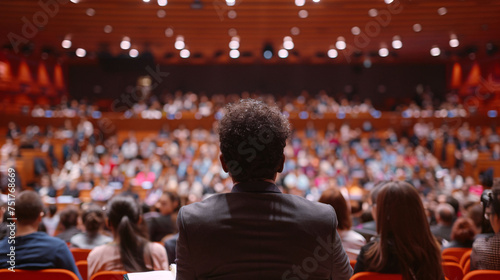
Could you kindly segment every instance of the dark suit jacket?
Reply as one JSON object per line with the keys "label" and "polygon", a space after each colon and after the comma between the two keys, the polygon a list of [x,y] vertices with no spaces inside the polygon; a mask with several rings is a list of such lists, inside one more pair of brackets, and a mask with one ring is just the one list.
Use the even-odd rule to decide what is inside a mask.
{"label": "dark suit jacket", "polygon": [[259,181],[240,183],[234,186],[231,193],[215,195],[197,203],[182,207],[178,215],[179,238],[177,242],[177,279],[253,279],[323,279],[349,279],[352,273],[348,258],[342,246],[337,230],[337,217],[332,207],[328,205],[312,202],[298,196],[282,194],[275,184]]}

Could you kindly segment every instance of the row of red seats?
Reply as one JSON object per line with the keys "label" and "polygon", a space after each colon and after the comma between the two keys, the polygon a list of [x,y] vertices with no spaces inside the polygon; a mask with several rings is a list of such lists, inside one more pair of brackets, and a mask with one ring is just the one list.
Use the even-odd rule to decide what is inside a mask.
{"label": "row of red seats", "polygon": [[[459,280],[500,279],[500,271],[493,271],[483,270],[470,272],[470,259],[471,249],[465,248],[450,248],[444,250],[442,255],[443,261],[443,269],[447,280]],[[70,248],[79,271],[84,280],[88,280],[87,271],[87,257],[91,250],[86,249]],[[401,275],[393,274],[383,274],[368,272],[355,274],[351,279],[354,280],[401,280]],[[94,274],[89,280],[121,279],[125,271],[110,271]],[[47,269],[42,272],[48,273],[46,279],[71,280],[77,278],[74,274],[65,270],[63,274],[76,278],[68,278],[65,276],[54,278],[52,273],[56,273],[60,269]],[[28,279],[33,276],[32,273],[37,273],[32,271],[26,271],[26,278],[22,275],[18,279]],[[350,265],[354,268],[356,261],[351,259]],[[46,274],[39,276],[36,277],[43,280]],[[0,277],[2,275],[3,270],[0,270]],[[1,277],[1,279],[10,279]],[[14,276],[12,275],[4,275],[7,276]]]}
{"label": "row of red seats", "polygon": [[[75,274],[67,270],[61,269],[47,269],[35,271],[23,270],[17,270],[13,273],[7,269],[0,269],[0,278],[7,280],[30,280],[34,279],[43,280],[79,280]],[[354,275],[350,280],[402,280],[402,276],[398,274],[384,274],[369,272],[362,272]],[[500,279],[500,271],[483,270],[479,270],[468,273],[462,280],[496,280]],[[89,280],[123,280],[123,275],[127,273],[126,271],[106,271],[104,272],[100,272],[92,276]],[[449,280],[456,280],[453,278],[446,278]],[[85,269],[86,267],[86,261],[80,261],[85,263]]]}

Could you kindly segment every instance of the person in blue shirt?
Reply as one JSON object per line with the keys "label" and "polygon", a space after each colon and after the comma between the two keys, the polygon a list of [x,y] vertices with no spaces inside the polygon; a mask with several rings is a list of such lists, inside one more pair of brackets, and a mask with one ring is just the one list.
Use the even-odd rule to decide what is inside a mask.
{"label": "person in blue shirt", "polygon": [[24,191],[16,196],[14,209],[16,221],[15,225],[16,229],[15,235],[10,233],[14,225],[9,221],[9,230],[8,234],[4,239],[0,240],[0,268],[4,268],[12,270],[22,269],[25,270],[36,270],[52,268],[66,269],[76,274],[80,280],[82,278],[77,268],[73,257],[68,247],[65,242],[57,238],[50,236],[43,232],[38,232],[37,230],[43,216],[43,204],[39,195],[33,191]]}

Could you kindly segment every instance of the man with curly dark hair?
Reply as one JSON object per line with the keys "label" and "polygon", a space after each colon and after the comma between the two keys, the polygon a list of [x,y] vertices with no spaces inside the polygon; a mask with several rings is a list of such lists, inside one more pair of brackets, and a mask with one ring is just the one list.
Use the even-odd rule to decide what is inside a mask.
{"label": "man with curly dark hair", "polygon": [[234,183],[231,193],[214,195],[200,202],[182,207],[179,212],[177,221],[179,232],[177,247],[177,279],[337,279],[349,279],[352,273],[348,258],[342,246],[337,230],[337,218],[332,206],[308,201],[301,197],[281,193],[275,182],[277,176],[283,169],[285,158],[283,153],[286,142],[291,133],[290,124],[277,108],[252,99],[246,99],[228,106],[219,124],[220,148],[221,152],[220,159],[224,171],[228,172]]}

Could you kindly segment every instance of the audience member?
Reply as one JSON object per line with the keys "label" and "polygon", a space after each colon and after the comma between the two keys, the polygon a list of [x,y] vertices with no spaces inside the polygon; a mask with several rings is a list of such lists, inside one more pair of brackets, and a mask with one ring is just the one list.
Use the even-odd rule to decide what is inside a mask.
{"label": "audience member", "polygon": [[437,224],[432,226],[431,227],[431,231],[441,243],[443,240],[450,241],[451,239],[451,235],[454,217],[455,215],[455,211],[452,206],[446,203],[442,203],[437,206],[436,210],[436,214],[435,216]]}
{"label": "audience member", "polygon": [[145,237],[144,233],[140,231],[138,225],[141,219],[141,209],[136,201],[131,196],[115,196],[108,204],[107,208],[108,226],[112,231],[114,242],[96,247],[90,253],[88,257],[88,278],[100,271],[111,271],[124,270],[130,272],[140,272],[154,270],[168,270],[168,262],[165,248],[160,244],[149,242]]}
{"label": "audience member", "polygon": [[468,218],[458,218],[455,222],[452,228],[451,237],[451,242],[446,243],[443,247],[443,249],[450,248],[472,248],[472,246],[476,232],[475,226],[472,220]]}
{"label": "audience member", "polygon": [[485,206],[485,218],[488,219],[494,232],[494,235],[486,237],[479,237],[473,244],[471,256],[471,270],[500,270],[500,181],[497,181],[491,192],[486,191],[486,196],[485,200],[482,199]]}
{"label": "audience member", "polygon": [[[39,195],[33,191],[24,191],[17,195],[15,203],[16,207],[15,216],[17,219],[16,223],[15,248],[15,259],[14,263],[15,269],[37,270],[42,269],[53,268],[66,269],[76,274],[80,280],[82,279],[77,268],[73,257],[68,247],[62,240],[49,236],[45,233],[37,231],[43,216],[43,204]],[[0,241],[0,268],[7,268],[11,267],[10,260],[11,248],[12,244],[9,243],[10,238],[5,238]]]}
{"label": "audience member", "polygon": [[[277,108],[270,107],[256,100],[248,99],[228,106],[225,114],[219,124],[220,148],[221,152],[220,159],[224,171],[229,172],[234,184],[231,193],[214,195],[202,201],[182,207],[178,215],[179,237],[177,241],[177,279],[188,279],[216,278],[221,279],[281,279],[298,277],[316,279],[350,279],[352,272],[348,258],[342,246],[337,229],[337,220],[334,209],[328,205],[314,203],[300,197],[291,195],[283,195],[275,183],[277,174],[283,171],[285,158],[283,154],[287,139],[290,135],[290,124]],[[317,266],[314,271],[300,265],[306,259],[321,254],[321,259],[317,259]]]}
{"label": "audience member", "polygon": [[68,243],[69,243],[71,238],[82,231],[77,228],[79,215],[78,210],[74,207],[67,207],[61,211],[60,216],[60,220],[59,227],[61,231],[56,237],[61,239]]}
{"label": "audience member", "polygon": [[351,210],[346,201],[344,197],[338,188],[329,188],[324,191],[320,197],[319,202],[331,205],[334,209],[337,215],[338,225],[337,230],[341,239],[343,247],[347,254],[350,260],[355,260],[359,254],[360,250],[366,243],[366,239],[361,235],[352,230],[351,229],[352,223],[351,214]]}
{"label": "audience member", "polygon": [[177,232],[177,228],[175,224],[176,217],[177,213],[180,208],[180,200],[178,195],[172,192],[164,192],[160,197],[157,203],[160,214],[159,216],[150,218],[146,221],[148,225],[149,231],[149,236],[151,241],[155,242],[159,242],[165,237],[173,233]]}
{"label": "audience member", "polygon": [[42,218],[42,222],[46,228],[47,232],[50,236],[54,236],[58,227],[60,220],[59,214],[57,214],[57,206],[54,204],[50,204],[46,212],[46,215]]}
{"label": "audience member", "polygon": [[110,237],[101,233],[105,220],[105,216],[103,210],[99,206],[95,205],[88,205],[83,211],[82,217],[82,221],[85,227],[85,232],[77,234],[71,237],[70,241],[70,245],[74,247],[85,249],[92,249],[96,247],[113,241],[113,238]]}
{"label": "audience member", "polygon": [[371,217],[371,221],[364,222],[357,227],[356,227],[355,231],[361,234],[369,241],[372,237],[377,235],[376,219],[377,199],[378,193],[383,185],[384,185],[389,181],[381,181],[376,183],[370,191],[368,198],[368,202],[370,210],[370,213],[368,213]]}
{"label": "audience member", "polygon": [[355,267],[355,273],[366,271],[402,274],[404,279],[428,280],[437,279],[444,279],[441,263],[441,252],[438,243],[432,234],[426,217],[423,205],[418,193],[412,185],[401,181],[394,181],[386,184],[381,188],[377,197],[377,209],[376,217],[379,239],[369,243],[362,248]]}

